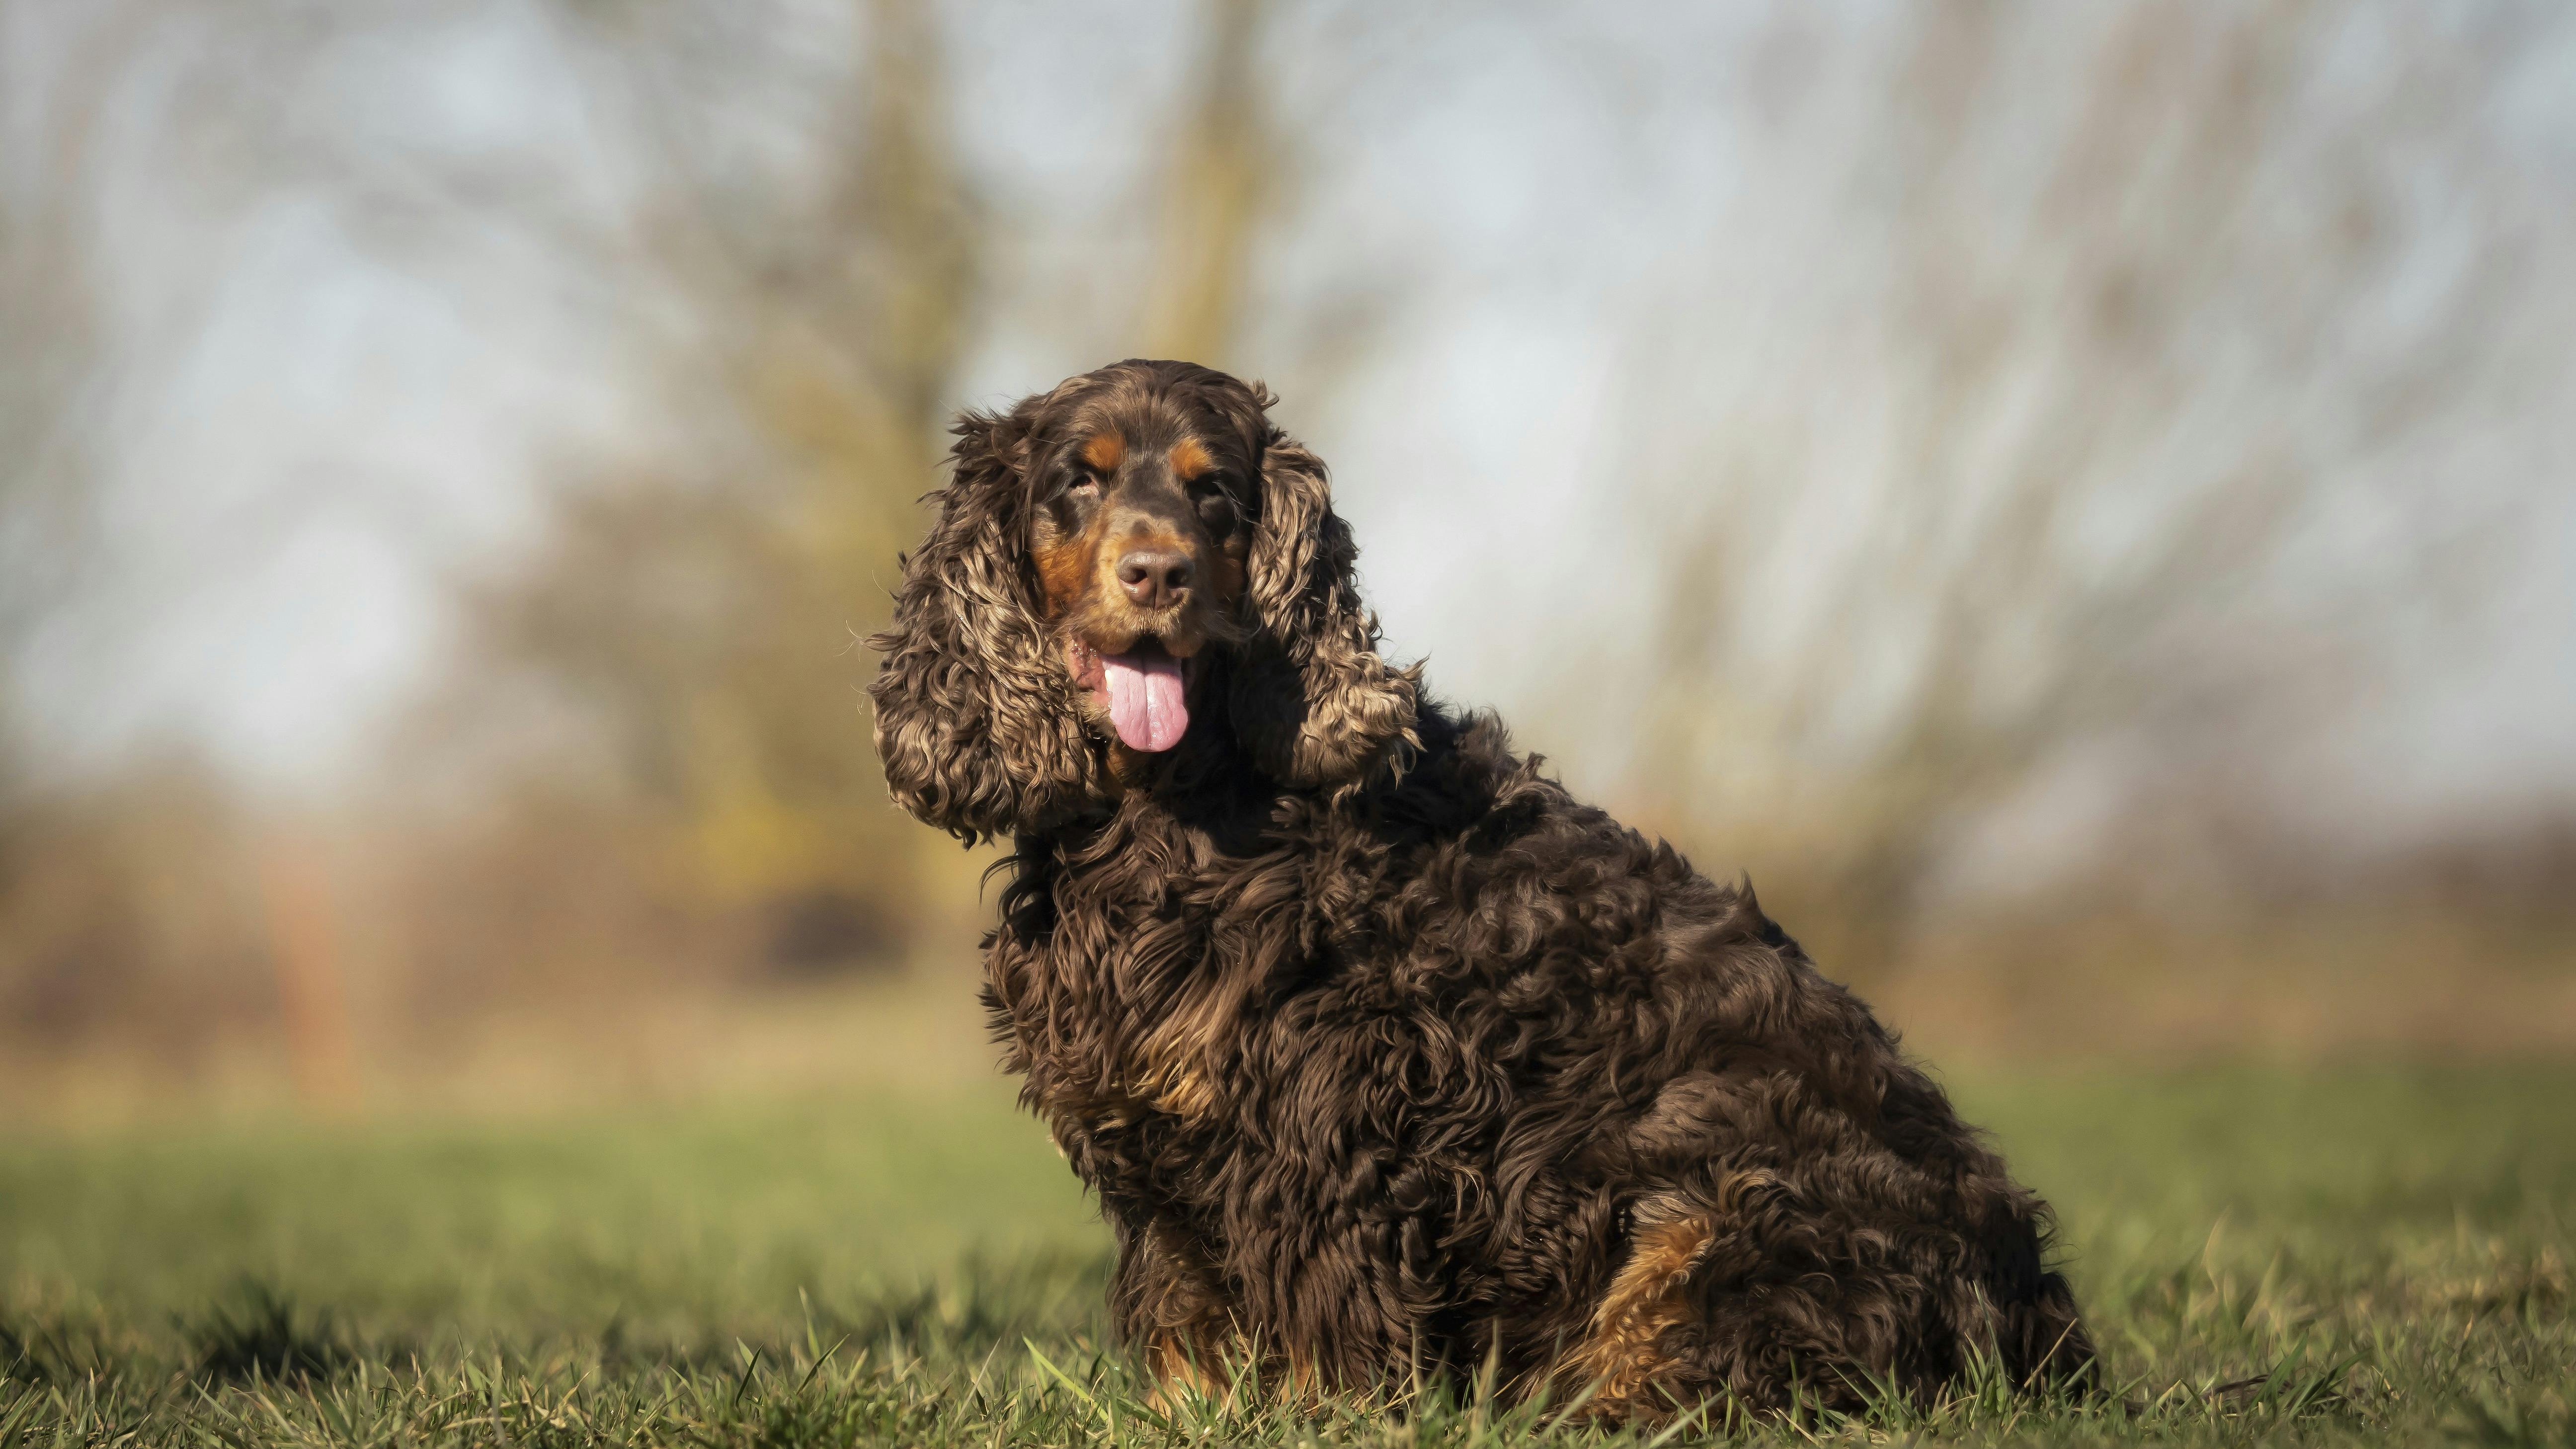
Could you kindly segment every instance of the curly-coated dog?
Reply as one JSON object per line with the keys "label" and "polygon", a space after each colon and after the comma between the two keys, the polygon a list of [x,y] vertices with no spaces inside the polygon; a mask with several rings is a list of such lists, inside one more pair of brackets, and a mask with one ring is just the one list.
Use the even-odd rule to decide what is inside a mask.
{"label": "curly-coated dog", "polygon": [[2066,1283],[2045,1261],[2050,1219],[1853,995],[1822,976],[1753,900],[1565,793],[1486,716],[1453,713],[1382,656],[1320,460],[1267,420],[1267,390],[1190,363],[1123,361],[1000,412],[964,414],[930,536],[907,560],[873,695],[876,741],[895,800],[962,839],[1013,839],[983,997],[1010,1067],[1117,1233],[1113,1314],[1155,1377],[1210,1386],[1241,1363],[1313,1393],[1491,1372],[1508,1395],[1551,1394],[1609,1418],[1653,1418],[1715,1399],[1749,1411],[1935,1396],[1980,1362],[2022,1384],[2091,1385],[2091,1350]]}

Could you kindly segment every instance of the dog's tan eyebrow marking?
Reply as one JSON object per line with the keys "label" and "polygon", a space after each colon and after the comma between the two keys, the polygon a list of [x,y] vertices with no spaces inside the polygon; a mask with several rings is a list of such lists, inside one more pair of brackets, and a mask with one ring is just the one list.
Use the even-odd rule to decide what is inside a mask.
{"label": "dog's tan eyebrow marking", "polygon": [[1126,445],[1122,435],[1114,429],[1096,435],[1086,443],[1081,452],[1084,462],[1103,474],[1115,471],[1123,460]]}
{"label": "dog's tan eyebrow marking", "polygon": [[1193,481],[1211,469],[1215,465],[1205,447],[1196,439],[1186,439],[1170,447],[1167,458],[1175,474],[1184,482]]}

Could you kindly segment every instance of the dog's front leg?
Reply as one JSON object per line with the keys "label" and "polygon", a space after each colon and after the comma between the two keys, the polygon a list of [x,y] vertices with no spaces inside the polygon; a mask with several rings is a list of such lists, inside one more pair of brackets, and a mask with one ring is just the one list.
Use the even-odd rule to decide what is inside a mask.
{"label": "dog's front leg", "polygon": [[1223,1399],[1231,1390],[1243,1351],[1241,1337],[1218,1270],[1190,1232],[1177,1224],[1149,1220],[1135,1226],[1119,1223],[1120,1255],[1111,1290],[1111,1303],[1121,1337],[1141,1355],[1146,1372],[1156,1381],[1155,1401],[1163,1402],[1172,1390],[1185,1386],[1210,1399]]}

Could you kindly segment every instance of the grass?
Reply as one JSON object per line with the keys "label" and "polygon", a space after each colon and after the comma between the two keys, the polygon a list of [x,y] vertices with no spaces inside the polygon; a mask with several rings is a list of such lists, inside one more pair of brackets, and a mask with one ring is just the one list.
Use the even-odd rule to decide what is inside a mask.
{"label": "grass", "polygon": [[[994,1087],[567,1122],[195,1128],[0,1137],[0,1445],[472,1445],[1521,1444],[1597,1439],[1550,1409],[1497,1411],[1468,1387],[1415,1393],[1392,1412],[1357,1403],[1299,1412],[1247,1393],[1240,1408],[1189,1402],[1158,1412],[1103,1332],[1107,1240],[1039,1130]],[[2019,1171],[2059,1205],[2074,1273],[2126,1406],[2029,1403],[1984,1383],[1928,1415],[1891,1405],[1859,1421],[1683,1425],[1673,1439],[2576,1445],[2576,1330],[2567,1299],[2576,1220],[2576,1066],[2286,1074],[2251,1070],[1980,1079],[1958,1084],[1964,1108],[1994,1128]]]}

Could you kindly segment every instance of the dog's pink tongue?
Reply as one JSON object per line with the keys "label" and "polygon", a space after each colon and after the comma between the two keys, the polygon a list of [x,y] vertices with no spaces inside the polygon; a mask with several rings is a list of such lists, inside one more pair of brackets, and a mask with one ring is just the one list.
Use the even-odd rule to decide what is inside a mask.
{"label": "dog's pink tongue", "polygon": [[1157,649],[1152,652],[1102,656],[1111,720],[1121,740],[1131,748],[1145,752],[1162,752],[1178,744],[1188,725],[1180,662]]}

